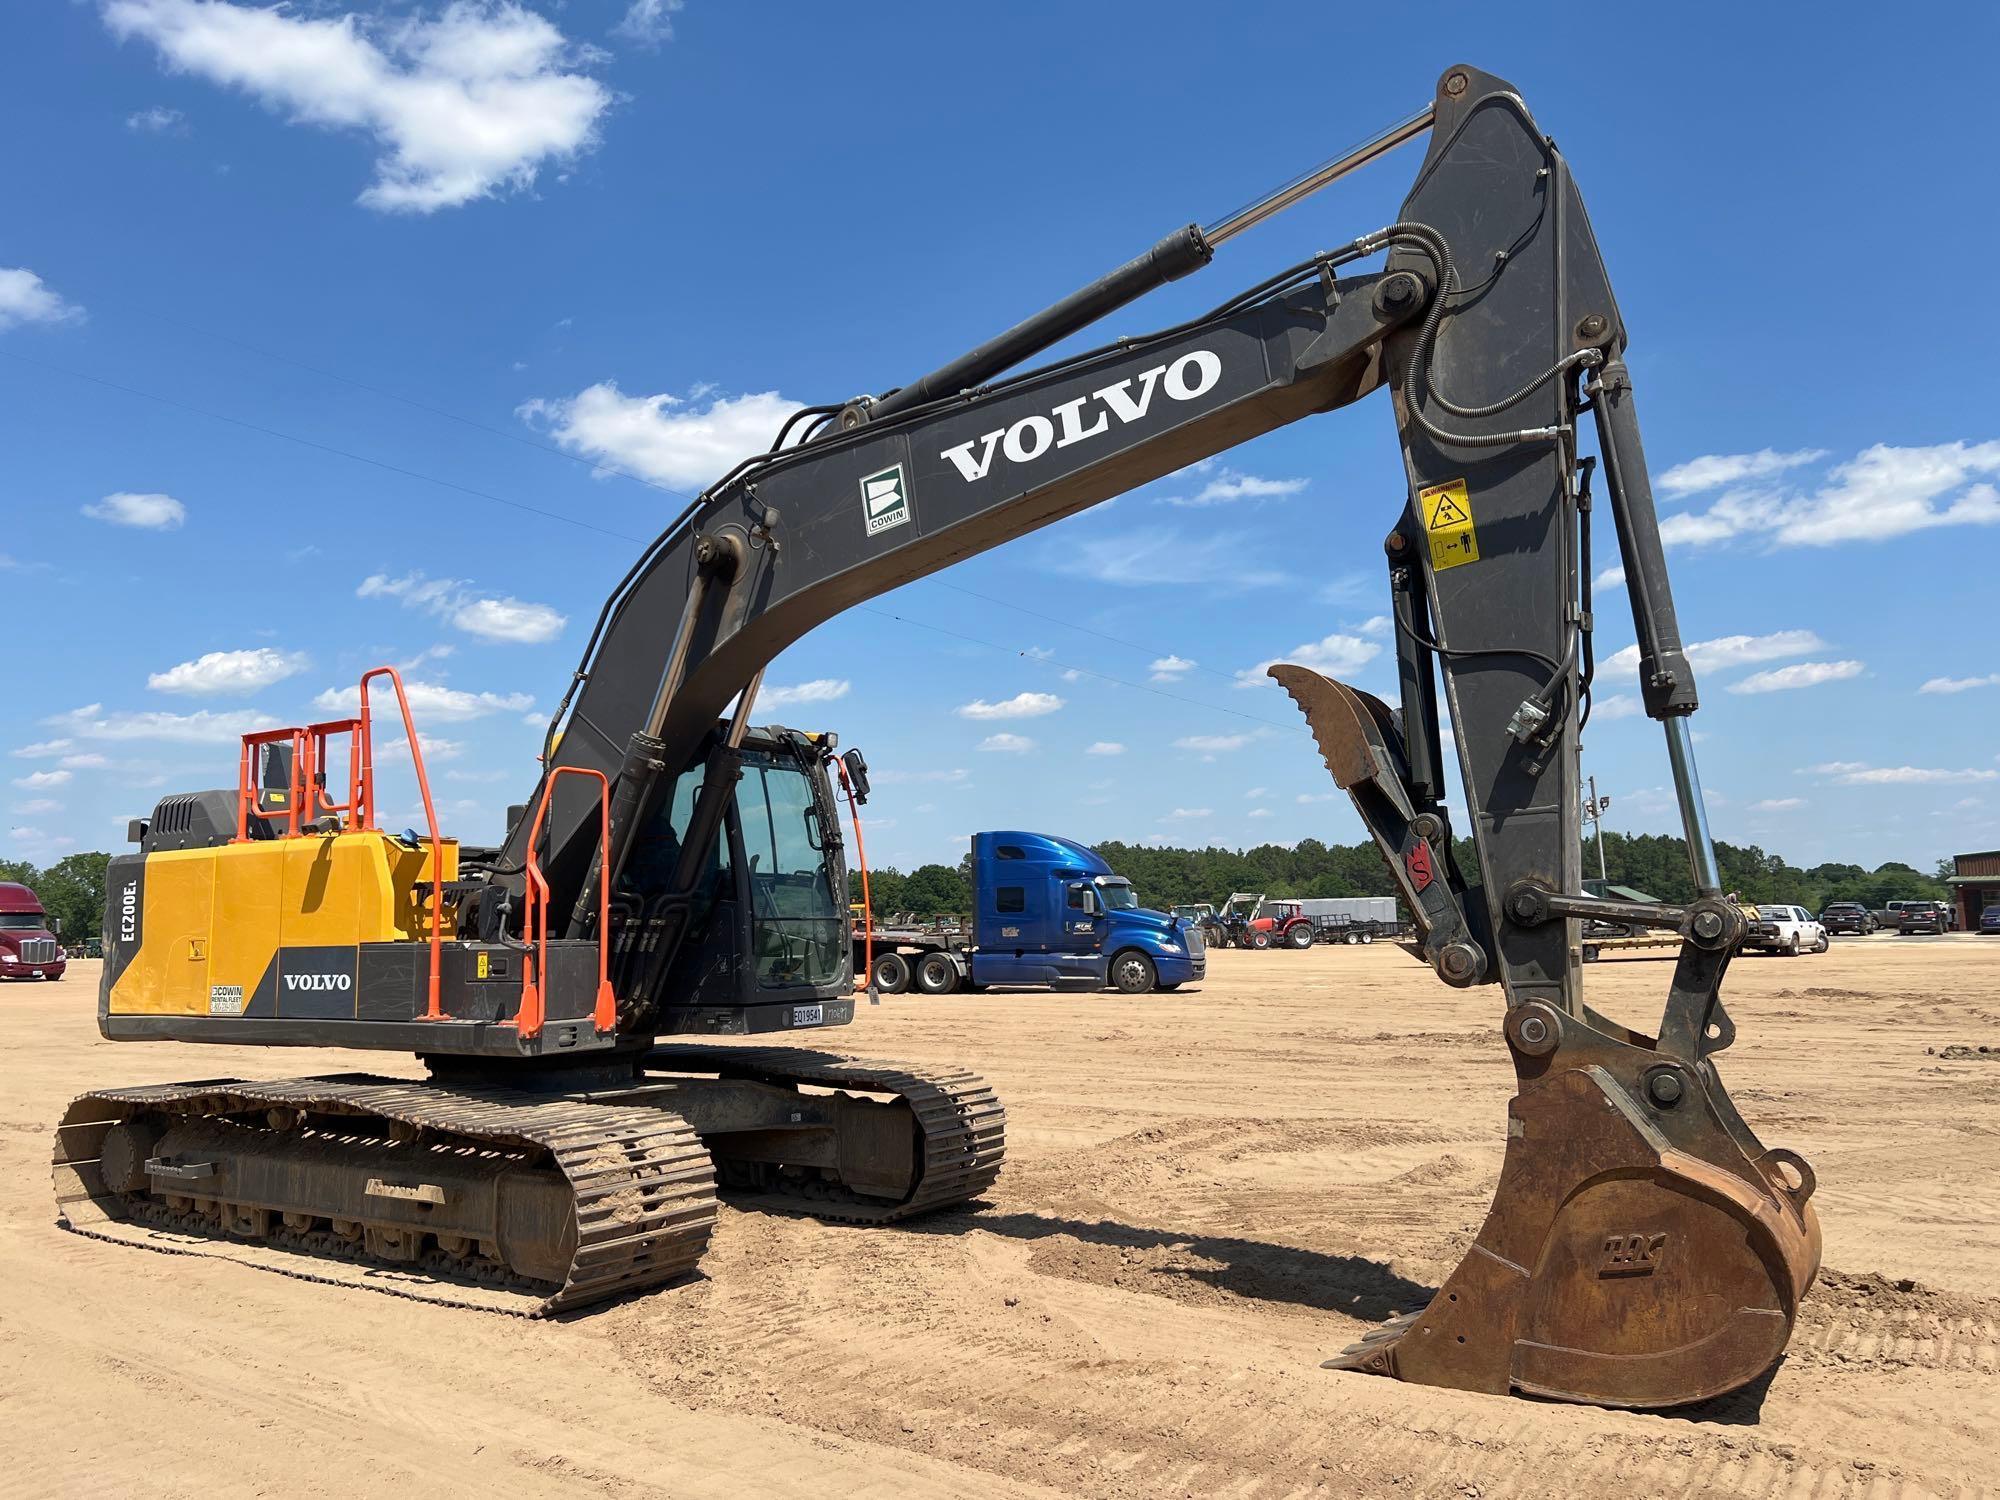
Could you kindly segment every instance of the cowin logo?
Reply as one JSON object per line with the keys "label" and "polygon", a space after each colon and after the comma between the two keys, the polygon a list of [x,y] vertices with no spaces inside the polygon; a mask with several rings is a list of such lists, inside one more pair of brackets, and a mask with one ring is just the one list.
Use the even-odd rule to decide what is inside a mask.
{"label": "cowin logo", "polygon": [[1221,358],[1209,350],[1198,350],[1052,408],[1050,416],[1032,415],[942,452],[967,482],[982,480],[990,472],[996,451],[1011,463],[1028,463],[1051,451],[1099,437],[1109,431],[1114,420],[1122,426],[1146,416],[1157,390],[1174,402],[1194,401],[1216,387],[1221,375]]}
{"label": "cowin logo", "polygon": [[283,976],[285,988],[290,991],[349,991],[352,986],[352,977],[346,974],[287,974]]}

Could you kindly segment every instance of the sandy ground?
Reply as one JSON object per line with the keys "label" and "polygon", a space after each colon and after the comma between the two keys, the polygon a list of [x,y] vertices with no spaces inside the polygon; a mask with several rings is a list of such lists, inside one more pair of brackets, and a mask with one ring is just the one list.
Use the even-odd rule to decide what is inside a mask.
{"label": "sandy ground", "polygon": [[[1218,954],[1202,990],[1151,998],[1031,994],[889,999],[828,1043],[859,1054],[979,1067],[1011,1109],[1010,1165],[983,1205],[899,1229],[858,1230],[725,1210],[702,1280],[554,1325],[450,1309],[89,1241],[52,1226],[48,1134],[67,1098],[89,1085],[355,1069],[414,1074],[399,1056],[105,1044],[94,1033],[95,964],[77,964],[63,984],[0,988],[0,1430],[7,1434],[0,1495],[790,1496],[1123,1495],[1967,1495],[1994,1492],[2000,1407],[2000,1056],[1942,1059],[1942,1048],[2000,1044],[2000,939],[1842,940],[1828,956],[1741,960],[1728,990],[1741,1038],[1724,1063],[1736,1100],[1767,1142],[1797,1148],[1817,1166],[1826,1266],[1788,1358],[1765,1390],[1682,1415],[1640,1415],[1436,1391],[1316,1367],[1375,1320],[1424,1302],[1473,1234],[1498,1173],[1510,1076],[1490,993],[1452,993],[1392,948]],[[1637,1022],[1657,1015],[1668,967],[1624,959],[1591,969],[1594,1003]]]}

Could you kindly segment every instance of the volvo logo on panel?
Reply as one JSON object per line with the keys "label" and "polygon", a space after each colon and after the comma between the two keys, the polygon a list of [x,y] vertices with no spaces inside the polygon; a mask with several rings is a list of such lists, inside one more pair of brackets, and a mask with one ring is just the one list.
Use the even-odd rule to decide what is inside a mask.
{"label": "volvo logo on panel", "polygon": [[1010,463],[1028,463],[1048,452],[1102,436],[1116,423],[1122,426],[1145,417],[1158,391],[1174,402],[1194,401],[1214,388],[1221,378],[1221,358],[1210,350],[1195,350],[1124,380],[1052,408],[1050,416],[1032,415],[941,453],[968,483],[985,478],[992,468],[996,452]]}

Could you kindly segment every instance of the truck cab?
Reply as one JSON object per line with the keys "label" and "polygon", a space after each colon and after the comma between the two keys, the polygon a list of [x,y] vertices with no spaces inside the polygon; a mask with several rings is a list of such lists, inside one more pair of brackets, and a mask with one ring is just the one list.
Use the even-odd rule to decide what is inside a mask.
{"label": "truck cab", "polygon": [[976,833],[972,847],[975,911],[969,976],[974,985],[1090,981],[1131,993],[1173,989],[1205,975],[1205,947],[1199,925],[1140,905],[1129,881],[1115,873],[1094,850],[1065,838],[1018,831]]}
{"label": "truck cab", "polygon": [[32,889],[20,883],[0,882],[0,979],[62,979],[66,969],[67,955],[56,936],[56,920],[48,915]]}

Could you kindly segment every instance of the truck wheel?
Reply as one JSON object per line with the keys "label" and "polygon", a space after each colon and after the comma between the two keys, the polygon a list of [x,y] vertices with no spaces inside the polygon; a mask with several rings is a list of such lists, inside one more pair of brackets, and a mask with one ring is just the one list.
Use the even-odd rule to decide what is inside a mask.
{"label": "truck wheel", "polygon": [[1302,922],[1293,926],[1286,934],[1286,941],[1289,947],[1300,950],[1310,948],[1314,941],[1314,931],[1308,923]]}
{"label": "truck wheel", "polygon": [[1582,962],[1595,962],[1600,960],[1600,949],[1595,944],[1584,944],[1581,951]]}
{"label": "truck wheel", "polygon": [[1801,950],[1798,936],[1795,932],[1789,939],[1784,950],[1786,956],[1795,958],[1800,955]]}
{"label": "truck wheel", "polygon": [[1350,931],[1342,935],[1341,940],[1344,945],[1352,946],[1358,942],[1358,935]]}
{"label": "truck wheel", "polygon": [[1250,934],[1248,940],[1248,946],[1257,950],[1268,950],[1272,944],[1272,938],[1270,932],[1263,930],[1257,930]]}
{"label": "truck wheel", "polygon": [[939,995],[951,993],[957,986],[959,976],[956,964],[948,955],[937,951],[922,956],[915,967],[915,983],[920,992],[930,995]]}
{"label": "truck wheel", "polygon": [[1113,961],[1110,974],[1112,983],[1123,994],[1140,994],[1152,991],[1157,981],[1155,966],[1143,953],[1128,951],[1117,956]]}
{"label": "truck wheel", "polygon": [[904,993],[911,983],[911,972],[909,963],[900,953],[889,952],[879,955],[874,959],[873,978],[876,989],[881,993],[892,994]]}
{"label": "truck wheel", "polygon": [[1830,936],[1823,932],[1816,943],[1812,951],[1816,953],[1826,953],[1830,947]]}
{"label": "truck wheel", "polygon": [[1363,945],[1371,944],[1374,940],[1374,935],[1372,931],[1364,930],[1357,935],[1357,942]]}

